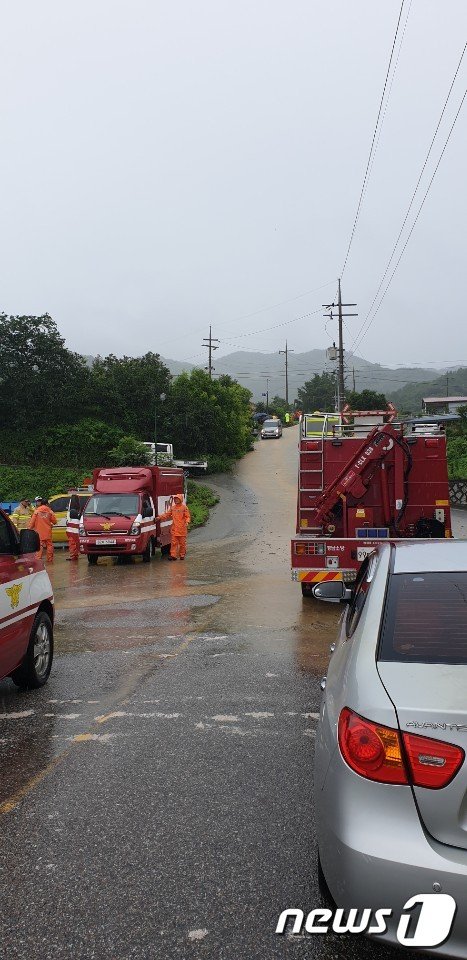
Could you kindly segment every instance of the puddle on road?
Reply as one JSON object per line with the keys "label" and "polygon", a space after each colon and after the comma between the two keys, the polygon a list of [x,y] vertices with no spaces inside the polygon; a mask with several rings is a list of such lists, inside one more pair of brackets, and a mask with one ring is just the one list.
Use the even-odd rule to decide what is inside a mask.
{"label": "puddle on road", "polygon": [[57,604],[57,653],[125,649],[163,642],[171,635],[210,633],[246,636],[249,653],[271,652],[292,659],[299,670],[317,675],[326,667],[329,657],[329,645],[335,637],[341,610],[339,606],[302,598],[300,586],[290,580],[290,540],[294,530],[293,512],[296,495],[296,435],[277,445],[265,445],[240,462],[237,475],[224,479],[220,485],[221,502],[209,524],[189,538],[186,563],[171,564],[157,556],[150,565],[136,561],[121,566],[110,560],[91,568],[82,558],[79,564],[66,564],[64,555],[58,555],[51,571]]}

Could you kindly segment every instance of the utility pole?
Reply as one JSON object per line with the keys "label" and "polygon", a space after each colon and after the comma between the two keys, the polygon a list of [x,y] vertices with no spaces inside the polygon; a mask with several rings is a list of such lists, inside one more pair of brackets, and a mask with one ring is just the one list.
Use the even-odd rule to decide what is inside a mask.
{"label": "utility pole", "polygon": [[352,369],[353,381],[353,391],[355,394],[356,390],[355,371],[355,370],[354,366]]}
{"label": "utility pole", "polygon": [[268,386],[269,382],[269,378],[266,378],[266,393],[263,392],[261,396],[266,397],[266,413],[269,414],[269,391]]}
{"label": "utility pole", "polygon": [[287,341],[286,339],[285,350],[279,350],[279,354],[285,354],[285,395],[286,403],[287,409],[289,405],[288,384],[288,353],[294,352],[292,348],[288,348]]}
{"label": "utility pole", "polygon": [[[341,411],[345,403],[344,357],[343,334],[343,321],[345,317],[353,317],[359,315],[356,313],[343,313],[342,308],[357,306],[353,303],[342,303],[341,292],[341,281],[339,277],[338,282],[338,296],[337,300],[338,316],[338,337],[339,341],[338,352],[338,366],[337,389],[337,405],[338,411]],[[325,315],[331,319],[333,318],[332,309],[337,304],[333,303],[329,305],[323,305],[327,310],[331,310],[330,314]]]}
{"label": "utility pole", "polygon": [[218,346],[214,345],[220,343],[220,340],[212,337],[212,329],[210,324],[209,331],[209,338],[203,338],[203,342],[202,346],[208,348],[208,365],[205,369],[209,372],[209,376],[212,380],[212,374],[215,369],[212,364],[212,351],[218,349]]}
{"label": "utility pole", "polygon": [[446,371],[446,396],[449,397],[449,373],[450,372]]}

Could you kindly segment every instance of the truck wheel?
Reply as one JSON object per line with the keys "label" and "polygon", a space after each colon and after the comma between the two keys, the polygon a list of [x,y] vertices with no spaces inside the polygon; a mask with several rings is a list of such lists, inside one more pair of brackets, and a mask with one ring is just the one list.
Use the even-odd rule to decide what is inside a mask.
{"label": "truck wheel", "polygon": [[26,654],[22,664],[10,675],[17,686],[30,689],[42,687],[48,679],[51,670],[53,657],[53,630],[51,621],[48,615],[42,611],[37,614],[34,621]]}
{"label": "truck wheel", "polygon": [[152,539],[150,539],[145,550],[142,554],[142,558],[144,563],[149,563],[151,560],[153,554]]}
{"label": "truck wheel", "polygon": [[97,564],[98,556],[95,554],[88,554],[87,556],[88,564],[91,565],[95,565]]}
{"label": "truck wheel", "polygon": [[302,582],[301,584],[302,596],[305,597],[312,597],[312,584],[306,582]]}

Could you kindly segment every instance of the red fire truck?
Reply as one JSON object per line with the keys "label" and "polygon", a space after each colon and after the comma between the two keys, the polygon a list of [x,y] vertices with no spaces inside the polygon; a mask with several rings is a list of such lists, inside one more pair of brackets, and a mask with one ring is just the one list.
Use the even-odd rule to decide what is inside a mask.
{"label": "red fire truck", "polygon": [[386,411],[351,411],[347,408],[340,414],[317,413],[300,418],[297,520],[297,534],[291,545],[292,579],[301,583],[303,595],[311,594],[314,584],[324,580],[354,580],[361,562],[379,540],[401,538],[447,538],[452,537],[446,453],[446,439],[443,427],[438,423],[417,421],[395,422],[396,412],[391,404]]}
{"label": "red fire truck", "polygon": [[149,562],[157,546],[164,552],[168,552],[171,536],[171,521],[156,521],[156,516],[165,512],[169,507],[175,494],[185,495],[185,477],[183,469],[152,466],[99,469],[93,470],[93,490],[80,521],[80,552],[87,555],[89,564],[96,564],[99,556],[141,555],[144,562]]}

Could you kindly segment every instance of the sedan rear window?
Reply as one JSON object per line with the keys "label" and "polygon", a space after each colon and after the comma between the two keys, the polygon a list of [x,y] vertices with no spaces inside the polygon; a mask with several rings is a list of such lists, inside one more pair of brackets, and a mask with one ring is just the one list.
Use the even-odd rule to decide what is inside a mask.
{"label": "sedan rear window", "polygon": [[379,659],[383,661],[413,662],[450,664],[467,663],[467,571],[457,572],[396,574],[391,578],[379,651]]}

